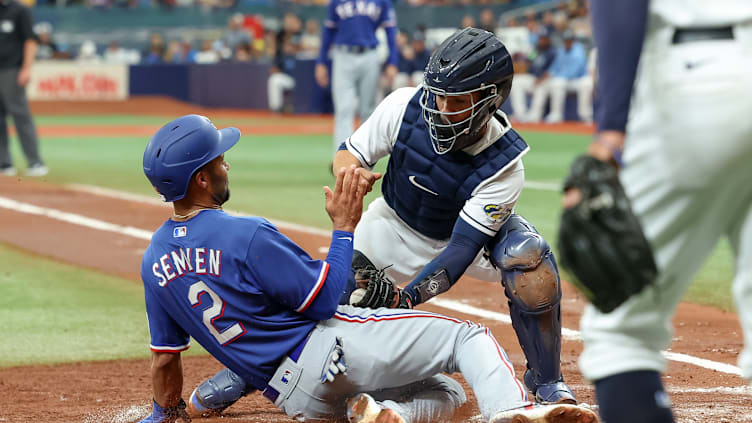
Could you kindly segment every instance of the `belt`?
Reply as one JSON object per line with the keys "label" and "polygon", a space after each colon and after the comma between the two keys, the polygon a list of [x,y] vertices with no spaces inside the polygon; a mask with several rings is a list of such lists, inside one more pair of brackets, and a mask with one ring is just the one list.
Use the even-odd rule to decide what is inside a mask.
{"label": "belt", "polygon": [[733,27],[729,26],[724,27],[692,28],[678,28],[676,29],[672,38],[672,44],[678,44],[698,41],[719,40],[727,40],[734,39]]}
{"label": "belt", "polygon": [[365,52],[369,51],[375,48],[375,47],[356,45],[337,44],[336,47],[339,50],[351,53],[357,54],[361,54]]}
{"label": "belt", "polygon": [[[297,363],[304,348],[310,338],[313,331],[311,331],[294,349],[288,356],[289,359]],[[270,386],[267,386],[261,394],[268,399],[273,403],[275,403],[279,395],[278,391]]]}

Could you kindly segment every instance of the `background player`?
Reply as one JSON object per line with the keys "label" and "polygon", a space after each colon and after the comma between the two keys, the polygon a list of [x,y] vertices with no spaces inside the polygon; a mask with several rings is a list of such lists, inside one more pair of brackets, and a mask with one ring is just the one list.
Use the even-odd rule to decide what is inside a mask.
{"label": "background player", "polygon": [[0,47],[2,51],[0,58],[0,175],[12,176],[18,173],[12,163],[9,147],[7,120],[8,115],[12,116],[21,146],[28,163],[25,175],[38,177],[47,175],[48,171],[40,155],[36,127],[30,110],[26,93],[26,87],[29,82],[37,48],[38,42],[32,28],[32,18],[29,9],[23,4],[14,0],[5,0],[0,3],[0,27]]}
{"label": "background player", "polygon": [[385,73],[388,80],[387,86],[391,86],[391,81],[397,73],[398,50],[396,46],[396,19],[391,0],[331,0],[328,7],[328,17],[324,24],[321,48],[315,71],[315,79],[323,88],[329,84],[329,74],[325,63],[331,51],[332,67],[332,95],[334,106],[334,151],[353,131],[354,120],[357,102],[360,120],[363,123],[373,111],[377,96],[382,66],[381,59],[377,50],[378,41],[375,34],[378,28],[384,27],[389,51]]}
{"label": "background player", "polygon": [[[501,277],[509,303],[514,328],[527,359],[528,370],[523,377],[526,385],[542,403],[576,402],[572,391],[563,381],[560,368],[561,329],[560,312],[561,287],[556,263],[547,243],[524,218],[511,213],[524,183],[524,168],[520,158],[528,151],[528,146],[511,127],[505,115],[497,110],[508,96],[513,74],[512,60],[504,45],[490,32],[469,27],[449,37],[432,55],[426,70],[424,88],[401,88],[383,100],[368,120],[344,142],[334,159],[334,169],[358,165],[362,177],[372,183],[382,175],[369,171],[381,157],[391,154],[382,186],[383,196],[372,202],[356,230],[355,249],[397,281],[414,280],[404,289],[413,307],[449,289],[463,274],[484,280],[498,282]],[[198,387],[198,398],[227,390],[236,381],[222,377],[221,372]],[[490,253],[490,261],[483,256],[484,245]],[[356,259],[352,265],[359,267],[362,260]],[[224,398],[231,403],[238,398]]]}
{"label": "background player", "polygon": [[[621,2],[594,0],[591,5],[595,41],[598,49],[598,105],[596,116],[598,133],[587,153],[608,163],[624,162],[619,177],[654,254],[659,276],[653,283],[609,313],[602,313],[589,305],[580,323],[585,346],[579,365],[584,376],[595,383],[601,416],[610,423],[635,422],[673,422],[670,405],[658,374],[666,370],[666,361],[660,352],[669,346],[672,338],[671,318],[694,275],[722,236],[727,236],[736,257],[733,289],[746,343],[739,361],[743,377],[752,378],[752,186],[752,127],[747,116],[752,100],[748,94],[752,91],[752,3],[740,0],[719,3],[664,0]],[[578,204],[580,192],[570,190],[565,197],[565,208]]]}
{"label": "background player", "polygon": [[[183,378],[180,352],[188,348],[190,335],[203,347],[295,420],[320,421],[348,416],[352,422],[390,421],[395,422],[443,421],[466,400],[459,383],[439,372],[461,372],[474,391],[485,420],[497,423],[519,421],[595,422],[597,417],[591,411],[572,405],[531,406],[511,364],[488,330],[479,325],[415,310],[365,309],[337,305],[351,266],[353,230],[360,218],[368,181],[361,179],[355,166],[338,171],[334,191],[325,186],[326,209],[333,223],[332,243],[326,261],[314,260],[266,220],[231,216],[220,210],[229,197],[228,170],[224,155],[241,137],[236,127],[217,130],[205,116],[188,115],[168,123],[153,136],[144,151],[143,166],[146,176],[166,201],[173,202],[174,214],[154,234],[141,262],[152,353],[151,373],[154,392],[153,413],[142,422],[172,422],[186,414],[181,396]],[[384,402],[377,403],[369,392]]]}

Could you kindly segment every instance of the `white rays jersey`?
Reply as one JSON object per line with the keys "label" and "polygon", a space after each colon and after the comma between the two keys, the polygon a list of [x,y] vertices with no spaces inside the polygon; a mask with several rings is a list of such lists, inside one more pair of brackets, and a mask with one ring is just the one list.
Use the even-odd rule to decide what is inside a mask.
{"label": "white rays jersey", "polygon": [[[447,246],[448,239],[437,239],[424,235],[410,226],[380,197],[371,203],[355,230],[354,247],[362,252],[379,268],[392,265],[386,269],[387,274],[399,283],[409,281]],[[486,235],[494,236],[512,212],[524,184],[524,168],[521,158],[529,149],[525,148],[519,155],[490,177],[480,182],[453,221],[459,218]],[[347,150],[360,160],[363,167],[369,170],[380,159],[390,154],[395,144],[408,104],[421,89],[409,87],[396,90],[382,101],[368,120],[346,140]],[[463,152],[476,156],[512,129],[504,115],[505,126],[496,119],[490,119],[488,129],[480,141],[466,148]],[[465,275],[484,280],[498,282],[501,274],[479,253],[475,260],[466,271]],[[429,196],[436,190],[430,182],[412,176],[398,183],[405,184],[405,189],[417,188]]]}
{"label": "white rays jersey", "polygon": [[[654,251],[659,273],[655,286],[649,287],[609,314],[602,314],[592,307],[587,308],[581,323],[585,348],[580,360],[580,368],[586,379],[595,380],[620,373],[638,370],[666,371],[666,362],[660,351],[669,347],[672,336],[671,318],[695,274],[722,237],[729,239],[735,259],[734,295],[746,342],[739,361],[743,377],[752,378],[752,194],[752,122],[749,116],[752,104],[752,2],[745,0],[652,0],[649,5],[648,21],[630,108],[621,181]],[[703,39],[675,42],[676,30],[728,27],[733,35],[725,39]]]}

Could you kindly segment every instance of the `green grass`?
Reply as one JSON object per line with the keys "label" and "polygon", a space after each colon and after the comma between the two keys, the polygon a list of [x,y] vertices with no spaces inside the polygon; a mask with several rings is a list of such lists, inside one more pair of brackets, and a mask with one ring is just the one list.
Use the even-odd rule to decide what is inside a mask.
{"label": "green grass", "polygon": [[[144,357],[149,357],[149,341],[142,286],[139,282],[123,279],[61,263],[0,244],[0,292],[0,320],[5,328],[0,348],[0,367],[33,364]],[[196,355],[204,352],[194,340],[190,351]]]}
{"label": "green grass", "polygon": [[[8,329],[0,346],[0,366],[140,357],[148,357],[148,337],[141,284],[135,281],[129,281],[45,259],[0,245],[0,320]],[[232,196],[227,208],[327,229],[330,224],[324,208],[322,186],[333,184],[333,179],[328,169],[331,158],[331,137],[318,135],[264,136],[244,135],[239,144],[225,155],[231,166],[230,174]],[[147,139],[136,137],[93,138],[48,137],[42,140],[43,154],[51,169],[47,180],[54,183],[78,183],[95,185],[147,195],[155,195],[141,170],[141,159]],[[528,181],[560,184],[573,158],[582,151],[591,138],[586,136],[525,132],[524,136],[532,148],[524,160]],[[722,242],[700,272],[686,300],[727,310],[733,310],[731,297],[732,259],[728,243]],[[525,188],[517,205],[517,211],[527,217],[552,245],[556,245],[561,195],[557,190]],[[41,116],[36,121],[41,125],[76,124],[162,124],[165,119],[127,116],[83,117]],[[244,122],[224,120],[217,125],[252,124],[252,118],[244,118]],[[381,194],[378,186],[367,198],[367,203]],[[21,158],[16,140],[12,142],[13,156]],[[194,341],[191,354],[203,354],[203,350]],[[387,160],[383,160],[376,169],[383,171]]]}
{"label": "green grass", "polygon": [[[177,117],[169,110],[162,115],[45,115],[35,116],[36,125],[66,126],[92,125],[92,126],[115,125],[119,126],[124,125],[156,125],[161,126],[171,119]],[[221,117],[212,120],[218,127],[231,126],[254,125],[270,126],[271,125],[292,125],[310,123],[312,118],[300,117],[294,117],[254,116]]]}

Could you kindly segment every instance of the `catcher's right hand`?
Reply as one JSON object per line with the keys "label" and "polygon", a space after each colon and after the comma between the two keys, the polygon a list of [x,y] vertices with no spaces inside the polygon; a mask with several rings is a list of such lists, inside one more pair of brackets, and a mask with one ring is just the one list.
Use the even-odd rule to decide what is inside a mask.
{"label": "catcher's right hand", "polygon": [[573,191],[579,191],[579,198],[562,212],[559,233],[560,263],[575,276],[574,283],[585,295],[592,304],[602,312],[608,313],[655,280],[657,272],[651,247],[645,237],[638,219],[633,213],[628,199],[619,181],[616,168],[591,156],[583,155],[574,160],[564,187],[570,198]]}
{"label": "catcher's right hand", "polygon": [[370,308],[412,308],[412,303],[409,296],[388,277],[386,275],[383,269],[379,270],[371,267],[369,268],[363,268],[355,270],[355,280],[358,287],[351,296],[350,300],[350,304],[357,307]]}

